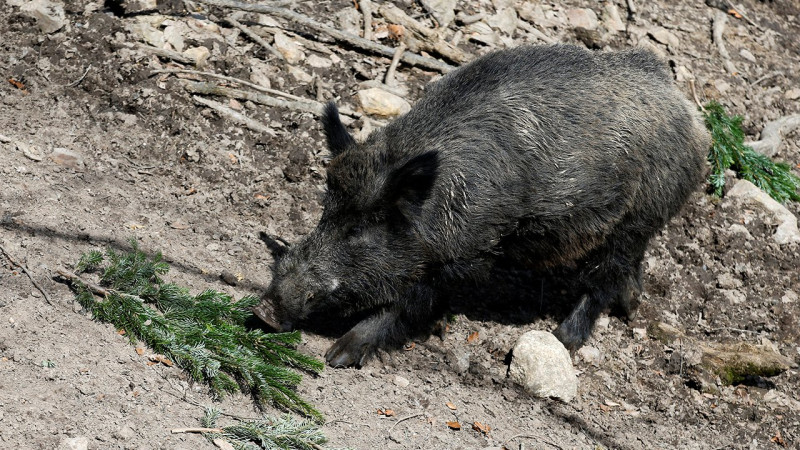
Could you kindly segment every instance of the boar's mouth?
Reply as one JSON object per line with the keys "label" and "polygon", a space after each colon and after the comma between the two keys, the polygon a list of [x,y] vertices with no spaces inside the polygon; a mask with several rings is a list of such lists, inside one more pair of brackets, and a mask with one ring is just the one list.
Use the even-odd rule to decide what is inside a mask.
{"label": "boar's mouth", "polygon": [[277,317],[275,305],[269,298],[262,298],[261,302],[252,309],[252,312],[271,328],[277,331],[283,331],[283,327]]}

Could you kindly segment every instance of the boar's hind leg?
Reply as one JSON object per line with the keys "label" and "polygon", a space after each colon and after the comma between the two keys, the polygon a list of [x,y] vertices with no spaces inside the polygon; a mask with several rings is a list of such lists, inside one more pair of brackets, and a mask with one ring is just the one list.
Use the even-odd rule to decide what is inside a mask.
{"label": "boar's hind leg", "polygon": [[639,304],[639,295],[641,291],[641,266],[649,236],[630,233],[616,233],[586,261],[580,277],[586,292],[570,314],[553,333],[568,349],[573,350],[580,348],[590,335],[595,321],[602,312],[613,307],[619,308],[629,319],[633,317]]}
{"label": "boar's hind leg", "polygon": [[404,298],[398,300],[378,313],[360,322],[332,345],[326,353],[325,357],[328,364],[333,367],[363,366],[378,348],[396,347],[405,343],[413,336],[424,331],[429,331],[440,308],[437,295],[431,287],[419,284],[411,288],[408,292],[401,294]]}

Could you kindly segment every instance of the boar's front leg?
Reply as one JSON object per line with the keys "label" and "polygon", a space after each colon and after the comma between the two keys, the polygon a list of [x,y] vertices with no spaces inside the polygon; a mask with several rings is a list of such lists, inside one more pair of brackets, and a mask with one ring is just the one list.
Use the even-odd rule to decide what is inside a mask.
{"label": "boar's front leg", "polygon": [[608,238],[607,242],[586,260],[580,278],[586,292],[568,316],[553,333],[569,350],[575,350],[581,347],[590,335],[595,321],[604,310],[616,307],[629,318],[633,318],[639,303],[638,297],[641,292],[641,266],[645,250],[650,237],[648,234],[618,231]]}
{"label": "boar's front leg", "polygon": [[438,296],[430,286],[423,284],[417,284],[403,294],[403,298],[398,298],[376,314],[360,322],[333,344],[325,354],[326,362],[333,367],[344,367],[353,366],[362,367],[378,348],[393,347],[399,346],[407,342],[410,338],[424,330],[429,330],[432,326],[434,315],[440,308]]}

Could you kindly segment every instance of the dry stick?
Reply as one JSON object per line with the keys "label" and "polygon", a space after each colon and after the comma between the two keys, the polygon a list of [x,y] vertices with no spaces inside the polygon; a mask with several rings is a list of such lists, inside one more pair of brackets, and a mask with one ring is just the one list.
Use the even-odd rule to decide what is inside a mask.
{"label": "dry stick", "polygon": [[564,448],[542,437],[537,435],[517,434],[508,439],[504,441],[503,446],[511,441],[515,439],[522,438],[536,439],[555,448],[560,449]]}
{"label": "dry stick", "polygon": [[243,85],[262,92],[287,98],[298,101],[313,102],[313,100],[307,99],[277,90],[261,86],[238,78],[217,74],[216,73],[184,69],[162,69],[152,71],[151,74],[166,73],[177,74],[181,73],[206,76],[216,78],[234,83]]}
{"label": "dry stick", "polygon": [[393,438],[391,432],[392,434],[393,429],[400,423],[404,421],[424,415],[424,413],[415,413],[417,414],[410,415],[397,420],[388,431],[387,433],[390,438],[396,442],[400,443],[400,441]]}
{"label": "dry stick", "polygon": [[767,123],[764,127],[761,133],[760,140],[744,144],[749,146],[758,152],[771,157],[776,154],[782,142],[782,136],[787,134],[800,127],[800,115],[790,115]]}
{"label": "dry stick", "polygon": [[713,27],[712,32],[714,41],[717,45],[718,51],[723,60],[726,70],[732,75],[736,75],[738,72],[733,64],[723,41],[723,34],[728,19],[726,13],[718,11],[713,20]]}
{"label": "dry stick", "polygon": [[2,252],[11,264],[21,269],[23,273],[25,273],[35,288],[41,292],[45,299],[48,304],[55,307],[55,305],[50,299],[48,295],[42,287],[36,282],[31,274],[27,268],[23,265],[15,261],[5,249],[0,245],[0,252]]}
{"label": "dry stick", "polygon": [[220,103],[194,95],[192,99],[196,102],[214,109],[218,113],[237,123],[241,124],[256,132],[267,134],[272,136],[276,136],[276,133],[270,128],[264,124],[254,119],[248,117]]}
{"label": "dry stick", "polygon": [[185,82],[185,88],[190,92],[196,94],[211,95],[215,95],[238,99],[242,99],[269,106],[290,108],[304,112],[309,112],[318,116],[322,115],[324,106],[316,101],[313,105],[310,101],[296,102],[298,101],[288,101],[275,98],[262,94],[245,91],[221,86],[214,83],[190,82]]}
{"label": "dry stick", "polygon": [[71,83],[65,85],[61,85],[61,87],[71,87],[76,86],[82,82],[85,78],[92,67],[91,63],[90,66],[89,64],[80,78],[79,78],[75,81]]}
{"label": "dry stick", "polygon": [[171,432],[172,434],[187,433],[222,433],[225,431],[221,428],[205,428],[199,427],[193,428],[180,428],[172,429]]}
{"label": "dry stick", "polygon": [[695,80],[693,79],[688,80],[688,81],[692,94],[694,100],[697,105],[701,110],[705,110],[705,109],[699,100],[697,94],[695,87]]}
{"label": "dry stick", "polygon": [[113,295],[117,295],[132,299],[144,304],[144,299],[134,295],[120,292],[104,288],[96,284],[87,281],[75,274],[63,269],[57,269],[56,272],[59,276],[73,283],[82,285],[92,293],[103,297],[107,297]]}
{"label": "dry stick", "polygon": [[367,40],[372,40],[372,4],[370,0],[362,0],[360,5],[363,14],[364,28],[364,32],[363,37]]}
{"label": "dry stick", "polygon": [[146,51],[163,58],[170,59],[177,62],[185,64],[195,64],[196,62],[193,58],[189,58],[177,52],[169,50],[162,49],[139,43],[132,44],[128,43],[113,44],[118,48],[137,49]]}
{"label": "dry stick", "polygon": [[396,68],[403,53],[406,49],[406,45],[401,42],[396,49],[396,50],[390,65],[387,70],[384,81],[385,84],[391,86],[396,86],[396,80],[394,79],[394,75]]}
{"label": "dry stick", "polygon": [[[337,40],[342,41],[359,48],[377,53],[391,58],[395,52],[393,48],[373,42],[318,22],[306,16],[287,9],[273,7],[265,5],[250,4],[233,0],[197,0],[198,2],[219,7],[226,7],[251,12],[274,15],[324,33]],[[403,54],[402,60],[408,64],[445,72],[453,70],[453,66],[437,60],[410,53]]]}
{"label": "dry stick", "polygon": [[414,51],[418,47],[427,51],[435,52],[452,61],[463,63],[469,58],[463,51],[442,39],[436,30],[431,29],[409,16],[401,8],[388,3],[379,8],[379,12],[387,21],[401,25],[409,31],[405,36],[405,40]]}
{"label": "dry stick", "polygon": [[282,61],[286,61],[283,55],[271,45],[258,35],[247,27],[239,22],[232,16],[228,16],[225,20],[230,24],[240,30],[255,42],[256,42]]}
{"label": "dry stick", "polygon": [[784,71],[773,71],[773,72],[766,74],[752,82],[752,86],[755,86],[770,78],[780,75],[784,75]]}
{"label": "dry stick", "polygon": [[524,20],[521,20],[518,22],[520,27],[538,39],[546,43],[550,43],[551,44],[556,42],[556,40],[548,36],[531,24]]}

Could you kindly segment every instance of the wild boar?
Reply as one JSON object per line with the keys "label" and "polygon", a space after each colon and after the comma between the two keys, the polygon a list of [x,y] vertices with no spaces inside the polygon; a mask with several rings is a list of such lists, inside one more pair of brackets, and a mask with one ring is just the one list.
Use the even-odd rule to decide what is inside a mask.
{"label": "wild boar", "polygon": [[446,305],[442,294],[455,283],[485,274],[500,256],[530,268],[550,268],[569,264],[578,267],[576,282],[583,294],[570,314],[553,333],[570,349],[579,348],[589,336],[598,314],[614,305],[630,315],[635,311],[641,289],[641,262],[649,241],[681,207],[703,178],[710,139],[697,110],[676,87],[667,66],[650,52],[640,49],[602,54],[567,45],[521,47],[487,54],[434,82],[411,111],[358,143],[345,129],[333,104],[328,104],[322,121],[332,159],[327,169],[327,189],[323,201],[324,210],[317,228],[289,250],[274,265],[273,279],[265,297],[264,318],[287,330],[313,312],[325,310],[340,316],[367,311],[372,313],[338,340],[325,354],[330,366],[361,366],[378,347],[400,346],[415,334],[427,333]]}

